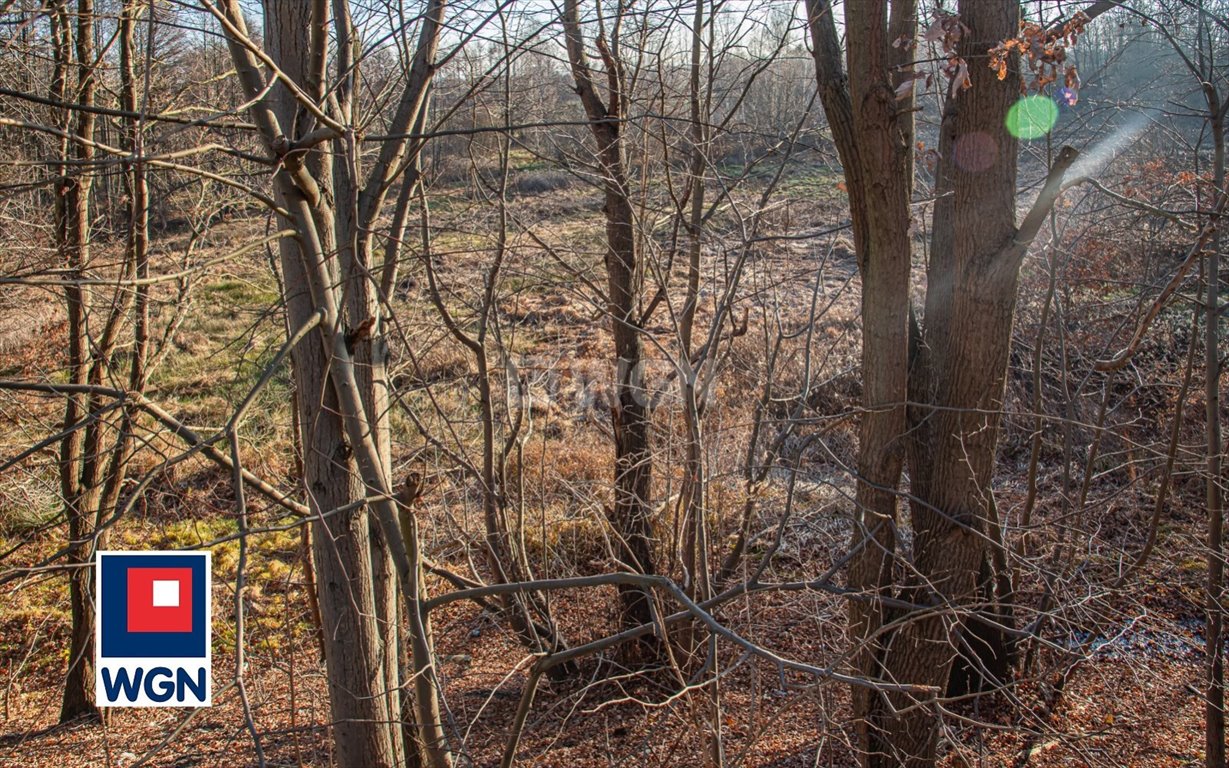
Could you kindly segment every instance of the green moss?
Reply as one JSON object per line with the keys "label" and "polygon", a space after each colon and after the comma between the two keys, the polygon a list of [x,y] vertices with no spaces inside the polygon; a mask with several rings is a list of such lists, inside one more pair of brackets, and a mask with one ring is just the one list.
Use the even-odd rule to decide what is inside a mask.
{"label": "green moss", "polygon": [[782,194],[792,197],[825,198],[838,199],[846,194],[840,187],[844,179],[843,174],[838,170],[824,166],[802,166],[796,169],[788,169],[778,184]]}
{"label": "green moss", "polygon": [[531,152],[523,148],[515,148],[510,150],[509,155],[510,165],[512,170],[520,172],[546,170],[552,168],[551,163],[538,157]]}
{"label": "green moss", "polygon": [[[165,363],[153,372],[151,384],[160,399],[177,401],[176,415],[193,425],[219,428],[258,381],[284,341],[284,332],[277,308],[279,297],[271,277],[263,276],[258,279],[223,278],[201,287],[195,302],[209,311],[191,311],[176,337],[176,347]],[[284,364],[262,390],[248,412],[243,431],[245,438],[261,443],[288,436],[291,420],[289,411],[291,384],[289,365]]]}

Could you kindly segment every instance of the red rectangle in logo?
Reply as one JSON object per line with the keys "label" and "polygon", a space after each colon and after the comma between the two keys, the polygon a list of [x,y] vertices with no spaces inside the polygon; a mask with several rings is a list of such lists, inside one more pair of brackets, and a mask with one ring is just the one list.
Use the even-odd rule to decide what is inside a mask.
{"label": "red rectangle in logo", "polygon": [[192,568],[156,568],[130,567],[127,572],[127,632],[192,632]]}

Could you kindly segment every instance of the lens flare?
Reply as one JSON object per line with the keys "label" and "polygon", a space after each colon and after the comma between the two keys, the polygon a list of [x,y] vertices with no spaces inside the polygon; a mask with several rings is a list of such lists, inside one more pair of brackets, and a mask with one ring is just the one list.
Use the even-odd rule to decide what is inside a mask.
{"label": "lens flare", "polygon": [[1115,126],[1101,129],[1102,138],[1095,144],[1083,150],[1080,156],[1067,172],[1068,179],[1099,175],[1111,161],[1152,129],[1156,128],[1157,118],[1161,116],[1161,111],[1153,108],[1147,112],[1134,114]]}
{"label": "lens flare", "polygon": [[1061,105],[1068,107],[1074,107],[1078,102],[1079,98],[1077,89],[1069,87],[1061,87],[1056,94],[1056,101]]}
{"label": "lens flare", "polygon": [[954,159],[957,166],[966,172],[977,173],[985,170],[993,164],[998,155],[998,146],[994,138],[985,132],[978,131],[961,136],[956,140],[954,150]]}
{"label": "lens flare", "polygon": [[1006,119],[1006,128],[1014,136],[1020,139],[1030,140],[1043,137],[1052,130],[1058,119],[1058,105],[1046,95],[1035,94],[1022,98],[1009,109]]}

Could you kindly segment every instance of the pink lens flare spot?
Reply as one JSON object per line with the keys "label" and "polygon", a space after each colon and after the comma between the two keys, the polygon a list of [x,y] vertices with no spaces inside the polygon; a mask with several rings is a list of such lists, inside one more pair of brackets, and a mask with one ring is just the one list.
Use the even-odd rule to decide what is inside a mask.
{"label": "pink lens flare spot", "polygon": [[966,172],[977,173],[985,170],[991,166],[998,157],[999,151],[997,143],[993,137],[984,132],[979,131],[962,135],[956,140],[954,150],[954,159],[957,166]]}

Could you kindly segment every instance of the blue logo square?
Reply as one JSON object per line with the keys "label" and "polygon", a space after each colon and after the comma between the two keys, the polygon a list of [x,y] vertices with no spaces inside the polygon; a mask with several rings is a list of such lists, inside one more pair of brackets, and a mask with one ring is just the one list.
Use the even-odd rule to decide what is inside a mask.
{"label": "blue logo square", "polygon": [[[130,554],[99,552],[99,596],[100,658],[206,658],[209,618],[207,614],[208,553],[186,553]],[[139,569],[189,569],[191,573],[191,631],[158,632],[154,631],[130,631],[130,611],[149,610],[142,606],[131,604],[130,571]]]}

